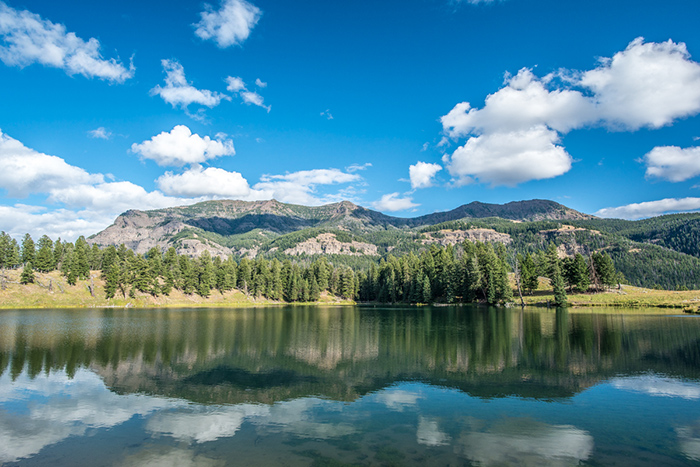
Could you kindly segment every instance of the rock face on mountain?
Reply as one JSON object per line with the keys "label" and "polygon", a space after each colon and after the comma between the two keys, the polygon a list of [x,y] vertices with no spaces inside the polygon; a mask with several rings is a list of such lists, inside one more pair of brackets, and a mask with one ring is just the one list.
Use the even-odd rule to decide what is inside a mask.
{"label": "rock face on mountain", "polygon": [[[377,255],[377,248],[370,242],[357,241],[351,248],[350,243],[326,236],[331,231],[365,235],[388,231],[407,231],[444,222],[468,218],[498,217],[515,221],[558,220],[572,220],[593,218],[552,201],[542,200],[519,201],[502,205],[473,202],[452,210],[414,218],[397,218],[364,208],[347,201],[316,207],[287,204],[274,200],[250,202],[231,200],[217,200],[186,206],[147,211],[130,210],[120,215],[110,227],[88,239],[89,243],[105,246],[123,244],[138,253],[145,253],[153,246],[162,250],[174,246],[179,253],[197,256],[206,249],[214,255],[225,257],[231,255],[254,257],[267,244],[283,236],[308,229],[317,229],[314,235],[310,235],[283,249],[286,254],[317,253]],[[471,238],[477,234],[473,232],[462,237]]]}

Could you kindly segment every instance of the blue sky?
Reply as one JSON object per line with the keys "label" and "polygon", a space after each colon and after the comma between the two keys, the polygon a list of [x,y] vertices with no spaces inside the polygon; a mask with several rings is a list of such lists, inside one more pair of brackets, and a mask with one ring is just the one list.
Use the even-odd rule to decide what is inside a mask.
{"label": "blue sky", "polygon": [[128,208],[150,209],[220,198],[271,199],[300,204],[323,204],[345,199],[392,215],[411,216],[451,209],[472,201],[499,203],[534,198],[552,199],[580,211],[610,217],[634,218],[700,209],[700,30],[696,27],[700,4],[690,1],[605,1],[569,2],[542,0],[461,1],[445,0],[367,2],[242,0],[119,2],[0,0],[0,229],[19,237],[27,232],[69,239],[98,232]]}

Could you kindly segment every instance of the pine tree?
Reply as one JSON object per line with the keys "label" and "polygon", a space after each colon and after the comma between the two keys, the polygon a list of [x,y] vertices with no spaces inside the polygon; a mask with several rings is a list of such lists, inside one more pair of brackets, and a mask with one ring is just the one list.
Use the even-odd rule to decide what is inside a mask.
{"label": "pine tree", "polygon": [[567,306],[567,297],[563,278],[558,264],[554,262],[554,266],[552,272],[552,284],[554,296],[554,302],[555,306],[562,307]]}
{"label": "pine tree", "polygon": [[22,242],[21,255],[21,262],[24,264],[29,263],[33,263],[35,259],[36,252],[35,248],[35,244],[32,238],[28,232],[24,237]]}
{"label": "pine tree", "polygon": [[[103,279],[105,283],[104,289],[106,298],[110,299],[114,297],[118,288],[120,288],[121,276],[121,270],[116,262],[112,262],[103,273]],[[122,289],[122,293],[125,294],[123,287]]]}
{"label": "pine tree", "polygon": [[533,258],[531,254],[527,252],[527,254],[521,263],[522,286],[530,295],[535,290],[539,289],[539,280],[536,266]]}
{"label": "pine tree", "polygon": [[35,266],[38,271],[45,273],[52,271],[54,267],[53,243],[49,237],[43,234],[38,243],[39,248],[36,255]]}
{"label": "pine tree", "polygon": [[427,275],[423,274],[422,277],[422,303],[432,303],[432,292],[431,288],[430,281]]}
{"label": "pine tree", "polygon": [[24,267],[20,277],[20,284],[24,285],[35,282],[35,276],[31,262],[27,262]]}
{"label": "pine tree", "polygon": [[314,302],[318,301],[320,298],[320,288],[317,281],[315,276],[312,275],[311,280],[311,282],[309,290],[309,301]]}

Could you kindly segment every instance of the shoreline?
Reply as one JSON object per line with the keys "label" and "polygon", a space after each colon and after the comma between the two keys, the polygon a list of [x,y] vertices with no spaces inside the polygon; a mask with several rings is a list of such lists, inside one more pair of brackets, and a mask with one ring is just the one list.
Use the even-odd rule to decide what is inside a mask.
{"label": "shoreline", "polygon": [[[188,295],[174,289],[169,296],[153,296],[141,293],[134,297],[106,299],[99,271],[93,271],[89,280],[79,281],[73,287],[67,284],[64,277],[56,271],[45,274],[37,273],[38,283],[23,285],[19,284],[19,271],[5,271],[10,277],[4,283],[5,289],[0,291],[0,309],[27,309],[112,308],[117,309],[140,308],[238,308],[300,306],[439,306],[452,306],[445,303],[415,304],[363,303],[339,298],[326,292],[322,293],[320,300],[315,302],[296,302],[292,303],[252,297],[239,290],[222,293],[214,290],[207,299],[194,294]],[[623,284],[620,289],[594,293],[568,294],[569,309],[590,308],[652,308],[700,315],[700,290],[684,291],[671,291],[647,289]],[[547,285],[531,294],[522,296],[526,307],[547,308],[547,302],[553,303],[553,293]],[[520,300],[516,293],[513,301],[506,306],[510,308],[520,308]],[[51,290],[44,284],[53,283]]]}

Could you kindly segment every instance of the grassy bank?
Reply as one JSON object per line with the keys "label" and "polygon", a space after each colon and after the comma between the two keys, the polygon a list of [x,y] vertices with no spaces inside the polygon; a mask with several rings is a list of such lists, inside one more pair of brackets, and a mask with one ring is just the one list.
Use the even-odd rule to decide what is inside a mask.
{"label": "grassy bank", "polygon": [[[134,307],[138,308],[161,307],[242,307],[285,305],[287,303],[260,298],[256,298],[237,290],[222,294],[214,289],[207,299],[195,294],[187,295],[177,290],[173,290],[170,295],[154,297],[150,295],[139,293],[133,298],[118,295],[112,299],[105,299],[104,286],[99,271],[92,271],[92,280],[80,281],[74,286],[68,285],[65,278],[57,271],[46,274],[36,273],[37,283],[25,285],[19,284],[20,270],[5,271],[5,289],[0,291],[0,308],[69,308],[92,307]],[[622,284],[620,289],[614,289],[600,293],[568,294],[568,301],[571,307],[602,307],[669,308],[700,313],[700,290],[690,291],[670,291],[646,289]],[[525,305],[536,306],[546,306],[554,301],[553,294],[548,280],[542,279],[538,290],[531,295],[524,295]],[[324,292],[318,304],[333,305],[353,304],[354,302],[340,299]],[[515,301],[520,303],[516,292]],[[92,286],[94,295],[89,291]]]}
{"label": "grassy bank", "polygon": [[[619,289],[615,288],[604,292],[594,293],[568,293],[567,300],[571,307],[601,307],[666,308],[681,309],[688,312],[700,312],[700,290],[684,291],[673,291],[649,289],[627,285],[622,285]],[[554,301],[553,292],[548,280],[540,279],[540,288],[531,295],[524,295],[524,300],[527,305],[544,306]],[[515,299],[519,301],[517,295]]]}
{"label": "grassy bank", "polygon": [[[242,307],[287,305],[288,303],[253,297],[238,290],[230,291],[222,294],[214,289],[208,299],[195,294],[187,295],[175,289],[167,296],[162,295],[155,297],[147,294],[137,293],[135,298],[123,297],[120,293],[114,299],[105,299],[104,284],[100,277],[100,271],[92,271],[90,280],[79,281],[73,286],[68,285],[65,278],[57,271],[45,274],[35,272],[37,283],[24,285],[19,284],[20,270],[3,271],[6,277],[5,289],[0,291],[0,308],[73,308],[96,307],[132,307],[139,308],[162,307]],[[355,302],[343,300],[324,292],[317,304],[332,305],[352,304]],[[95,295],[90,292],[91,286]]]}

